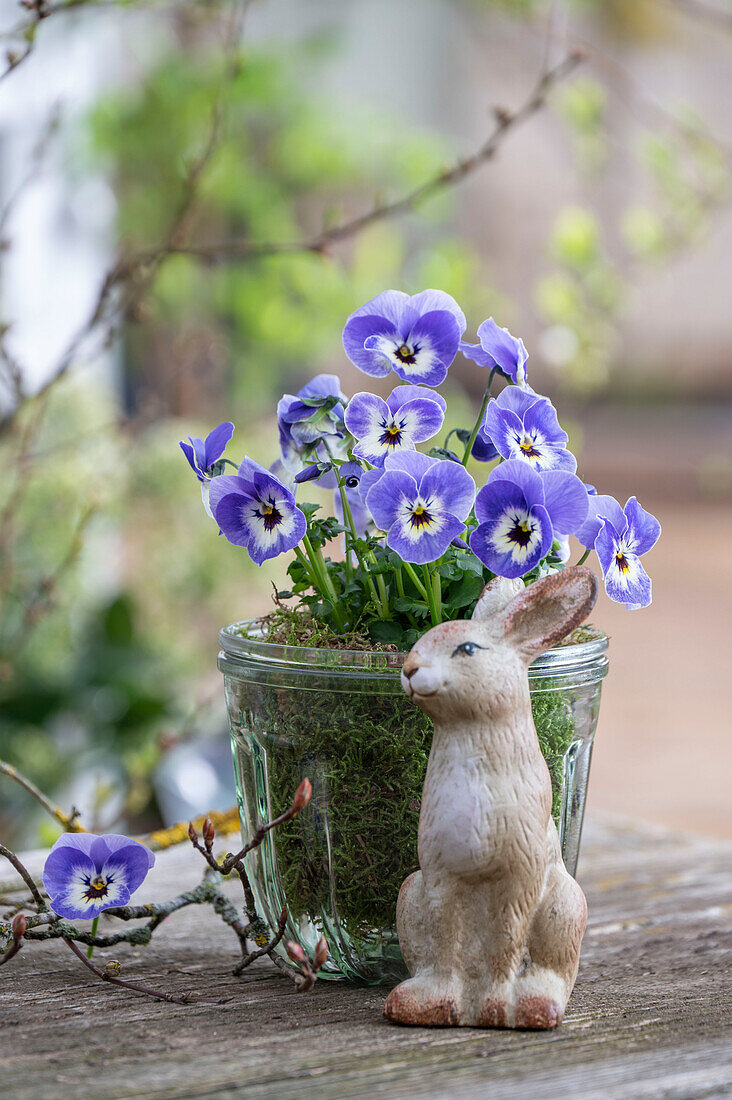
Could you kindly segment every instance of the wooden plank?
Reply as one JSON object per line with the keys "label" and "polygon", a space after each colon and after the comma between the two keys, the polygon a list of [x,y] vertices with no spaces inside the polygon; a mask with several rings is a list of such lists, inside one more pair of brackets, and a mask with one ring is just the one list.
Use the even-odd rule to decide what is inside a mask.
{"label": "wooden plank", "polygon": [[[263,960],[237,980],[229,972],[236,957],[234,937],[208,912],[187,910],[168,920],[147,949],[116,948],[98,955],[123,960],[125,976],[172,990],[233,996],[227,1005],[176,1006],[129,995],[96,982],[60,944],[29,945],[0,972],[0,1095],[9,1100],[56,1100],[60,1094],[82,1100],[217,1098],[364,1097],[531,1097],[612,1100],[721,1097],[732,1094],[732,1060],[730,962],[732,951],[732,844],[605,821],[587,829],[579,875],[588,896],[590,915],[578,981],[565,1022],[556,1033],[534,1034],[497,1031],[405,1029],[380,1019],[383,991],[321,980],[312,994],[301,996]],[[151,885],[159,898],[197,882],[201,870],[191,851],[179,849],[161,856]]]}

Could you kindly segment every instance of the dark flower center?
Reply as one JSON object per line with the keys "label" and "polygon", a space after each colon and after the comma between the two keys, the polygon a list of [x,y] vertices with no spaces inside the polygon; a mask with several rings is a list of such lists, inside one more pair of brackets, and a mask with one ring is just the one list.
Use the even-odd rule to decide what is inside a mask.
{"label": "dark flower center", "polygon": [[536,458],[540,457],[540,453],[535,446],[535,442],[531,436],[525,434],[519,443],[519,447],[524,456],[528,458]]}
{"label": "dark flower center", "polygon": [[86,888],[83,895],[84,899],[89,902],[100,899],[108,895],[109,891],[109,885],[112,881],[112,878],[105,879],[102,875],[98,874],[95,876],[85,878]]}
{"label": "dark flower center", "polygon": [[420,504],[412,509],[410,517],[410,523],[413,528],[420,529],[430,526],[434,521],[433,517],[424,505]]}
{"label": "dark flower center", "polygon": [[516,518],[512,527],[507,533],[506,538],[523,549],[530,543],[534,529],[534,525],[527,520],[520,520]]}
{"label": "dark flower center", "polygon": [[384,425],[384,430],[379,439],[380,445],[395,447],[400,445],[402,441],[403,424],[398,426],[394,421],[388,426]]}
{"label": "dark flower center", "polygon": [[281,523],[283,518],[281,513],[277,508],[273,500],[261,503],[259,510],[259,514],[263,519],[265,529],[268,533]]}
{"label": "dark flower center", "polygon": [[622,550],[618,550],[615,555],[617,566],[621,573],[628,573],[630,568],[626,556]]}
{"label": "dark flower center", "polygon": [[410,346],[404,343],[395,349],[395,355],[403,364],[412,365],[416,362],[416,355],[419,349],[416,346],[413,350]]}

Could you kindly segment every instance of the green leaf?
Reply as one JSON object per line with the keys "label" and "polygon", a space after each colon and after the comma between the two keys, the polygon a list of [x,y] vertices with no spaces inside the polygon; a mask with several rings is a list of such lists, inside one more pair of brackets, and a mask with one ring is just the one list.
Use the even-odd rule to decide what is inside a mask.
{"label": "green leaf", "polygon": [[375,620],[369,624],[369,634],[372,640],[376,642],[387,643],[396,643],[401,641],[404,632],[402,627],[396,622],[389,620]]}

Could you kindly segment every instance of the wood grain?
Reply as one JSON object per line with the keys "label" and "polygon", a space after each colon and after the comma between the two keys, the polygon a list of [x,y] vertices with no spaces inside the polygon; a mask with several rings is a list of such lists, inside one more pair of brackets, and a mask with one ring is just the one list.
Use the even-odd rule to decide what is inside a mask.
{"label": "wood grain", "polygon": [[[233,1001],[221,1006],[162,1004],[97,983],[59,943],[27,946],[0,973],[0,1095],[4,1100],[218,1098],[466,1097],[613,1100],[682,1100],[732,1096],[732,931],[732,844],[605,820],[587,827],[579,875],[591,909],[578,980],[563,1027],[551,1033],[400,1028],[380,1018],[384,990],[320,981],[311,995],[299,996],[265,959],[237,980],[229,972],[236,959],[236,940],[209,912],[185,911],[168,920],[147,949],[114,948],[97,957],[118,957],[125,977],[179,992],[231,993]],[[197,881],[202,870],[193,853],[183,848],[160,854],[146,899],[162,898]],[[32,871],[42,865],[43,853],[29,858]]]}

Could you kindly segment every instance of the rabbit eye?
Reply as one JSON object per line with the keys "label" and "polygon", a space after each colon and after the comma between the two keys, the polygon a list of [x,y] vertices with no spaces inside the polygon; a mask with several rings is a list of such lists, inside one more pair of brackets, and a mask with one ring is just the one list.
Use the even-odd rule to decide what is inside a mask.
{"label": "rabbit eye", "polygon": [[456,647],[456,648],[451,655],[453,658],[459,654],[463,654],[472,657],[478,648],[484,648],[473,642],[466,642]]}

